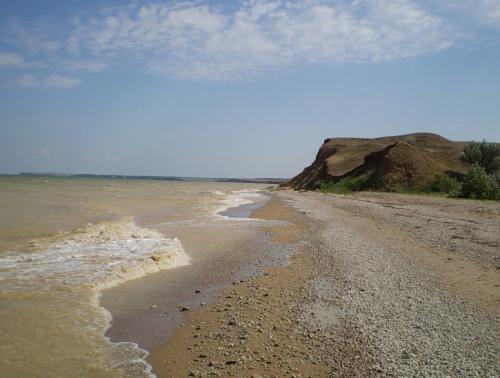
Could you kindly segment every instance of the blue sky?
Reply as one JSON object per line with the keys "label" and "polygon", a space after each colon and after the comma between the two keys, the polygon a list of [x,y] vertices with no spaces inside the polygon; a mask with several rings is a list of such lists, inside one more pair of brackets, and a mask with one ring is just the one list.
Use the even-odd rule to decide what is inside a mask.
{"label": "blue sky", "polygon": [[13,173],[21,171],[235,177],[290,177],[312,161],[323,139],[338,136],[373,137],[423,131],[438,133],[452,140],[485,139],[500,142],[500,0],[339,0],[210,2],[204,1],[135,1],[24,1],[1,1],[0,6],[0,173]]}

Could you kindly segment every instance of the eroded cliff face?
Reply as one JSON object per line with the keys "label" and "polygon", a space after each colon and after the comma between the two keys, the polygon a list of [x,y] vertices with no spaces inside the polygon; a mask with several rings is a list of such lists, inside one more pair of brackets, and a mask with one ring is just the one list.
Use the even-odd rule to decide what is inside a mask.
{"label": "eroded cliff face", "polygon": [[418,133],[403,135],[370,139],[366,138],[327,138],[319,150],[313,163],[284,185],[297,189],[314,189],[326,182],[335,182],[346,176],[352,176],[369,175],[369,186],[374,189],[393,190],[404,188],[410,188],[422,181],[438,174],[448,174],[452,176],[460,176],[467,172],[467,167],[460,159],[460,155],[463,149],[464,142],[452,142],[438,135],[429,133]]}

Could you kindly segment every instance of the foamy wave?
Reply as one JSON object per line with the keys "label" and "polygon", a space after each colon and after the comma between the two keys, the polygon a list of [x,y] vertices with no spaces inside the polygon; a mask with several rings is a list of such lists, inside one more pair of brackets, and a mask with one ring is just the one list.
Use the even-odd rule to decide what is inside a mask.
{"label": "foamy wave", "polygon": [[35,278],[38,284],[44,284],[47,288],[57,285],[77,286],[86,285],[101,289],[108,288],[125,281],[140,277],[148,273],[189,264],[190,260],[178,239],[168,239],[157,231],[139,227],[129,219],[119,222],[104,222],[93,224],[88,224],[70,232],[60,233],[54,237],[38,240],[31,243],[32,251],[0,258],[0,279],[13,285],[25,285]]}
{"label": "foamy wave", "polygon": [[[3,299],[17,299],[24,294],[39,295],[43,292],[58,293],[58,301],[75,301],[75,297],[82,299],[80,304],[70,308],[63,307],[54,313],[63,319],[70,318],[77,324],[93,325],[81,330],[82,336],[88,338],[88,344],[97,353],[108,354],[107,359],[108,368],[123,372],[124,376],[152,378],[151,366],[144,360],[149,353],[134,343],[112,343],[104,334],[111,321],[111,314],[99,305],[100,291],[126,281],[141,277],[148,273],[189,264],[191,259],[185,252],[179,240],[167,238],[157,231],[139,227],[130,218],[119,222],[104,222],[86,225],[69,232],[61,232],[52,237],[33,241],[27,251],[13,253],[0,258],[0,293]],[[104,342],[98,342],[100,336]],[[46,314],[53,310],[47,309]]]}
{"label": "foamy wave", "polygon": [[114,347],[113,359],[115,362],[112,366],[113,369],[119,369],[125,372],[125,377],[136,378],[156,378],[156,375],[152,371],[152,367],[146,360],[149,354],[149,352],[139,347],[136,343],[130,342],[119,342],[117,343],[113,343]]}
{"label": "foamy wave", "polygon": [[219,201],[219,206],[215,209],[214,214],[219,217],[226,219],[231,219],[226,216],[221,214],[229,209],[244,205],[253,203],[263,196],[262,190],[258,189],[242,189],[244,190],[233,191],[229,194],[227,194],[225,198]]}

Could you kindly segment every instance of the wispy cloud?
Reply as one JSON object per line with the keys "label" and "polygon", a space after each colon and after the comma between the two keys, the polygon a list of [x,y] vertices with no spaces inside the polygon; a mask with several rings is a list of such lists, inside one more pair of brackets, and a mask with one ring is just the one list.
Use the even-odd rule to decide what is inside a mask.
{"label": "wispy cloud", "polygon": [[[206,4],[200,3],[151,3],[147,5],[106,8],[91,15],[80,15],[55,28],[41,21],[24,22],[12,19],[8,26],[7,39],[27,55],[60,65],[61,70],[98,72],[118,62],[132,61],[149,70],[177,78],[215,80],[240,80],[274,70],[315,63],[332,64],[342,62],[380,62],[413,57],[450,48],[455,44],[458,36],[457,27],[452,25],[441,15],[432,12],[417,0],[341,0],[336,2],[317,0],[300,1],[277,0],[252,0],[247,2]],[[480,11],[486,22],[496,26],[500,18],[500,6],[497,0],[476,0],[481,3]],[[78,84],[76,79],[64,80],[50,80],[64,88]],[[441,0],[442,5],[450,0]]]}
{"label": "wispy cloud", "polygon": [[103,70],[107,67],[107,64],[101,61],[97,60],[85,61],[87,60],[83,60],[81,61],[72,61],[67,64],[66,67],[71,70],[82,71],[95,72],[99,72]]}
{"label": "wispy cloud", "polygon": [[21,67],[25,65],[25,61],[24,61],[23,57],[18,54],[9,52],[1,52],[0,50],[0,67]]}
{"label": "wispy cloud", "polygon": [[70,88],[78,85],[81,84],[81,80],[75,78],[53,74],[47,77],[43,80],[43,84],[48,87],[59,88]]}
{"label": "wispy cloud", "polygon": [[466,0],[469,4],[469,9],[472,11],[477,10],[475,13],[476,17],[479,21],[491,26],[493,26],[500,29],[500,1],[496,0]]}
{"label": "wispy cloud", "polygon": [[81,80],[71,77],[63,76],[55,74],[50,75],[42,78],[39,78],[31,74],[25,74],[15,79],[14,83],[17,87],[24,88],[44,87],[49,88],[67,89],[81,84]]}
{"label": "wispy cloud", "polygon": [[136,9],[116,10],[96,20],[78,23],[77,34],[87,36],[84,40],[79,40],[78,49],[100,56],[104,55],[115,56],[128,52],[148,59],[148,67],[171,76],[182,78],[199,78],[213,80],[237,79],[255,75],[267,70],[307,63],[366,62],[376,62],[409,57],[450,47],[453,43],[447,32],[445,24],[439,17],[428,14],[412,2],[405,0],[346,2],[336,5],[320,1],[297,2],[279,1],[250,1],[231,11],[201,5],[178,7],[154,4]]}
{"label": "wispy cloud", "polygon": [[500,1],[496,0],[463,0],[459,1],[453,0],[441,0],[438,4],[443,8],[458,15],[463,20],[468,20],[468,22],[473,23],[479,26],[488,27],[500,30]]}

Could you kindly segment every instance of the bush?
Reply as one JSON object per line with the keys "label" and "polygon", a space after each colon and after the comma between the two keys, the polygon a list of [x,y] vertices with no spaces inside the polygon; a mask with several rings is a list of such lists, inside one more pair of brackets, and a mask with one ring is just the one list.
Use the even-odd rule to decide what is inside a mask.
{"label": "bush", "polygon": [[444,193],[448,194],[452,196],[456,196],[460,193],[461,185],[458,181],[447,175],[443,174],[444,175],[437,175],[433,178],[425,182],[421,185],[417,187],[417,191],[428,193]]}
{"label": "bush", "polygon": [[485,168],[477,164],[474,164],[469,171],[464,180],[462,187],[462,196],[466,198],[481,199],[491,199],[496,200],[500,199],[500,191],[497,189],[495,179],[486,172]]}
{"label": "bush", "polygon": [[362,175],[355,177],[349,176],[343,178],[337,182],[323,183],[320,187],[320,191],[325,192],[341,194],[349,193],[366,189],[369,176],[367,175]]}
{"label": "bush", "polygon": [[496,143],[488,143],[484,140],[483,142],[469,142],[465,144],[462,156],[462,160],[472,165],[476,164],[484,168],[488,175],[493,175],[497,174],[500,168],[500,144]]}

